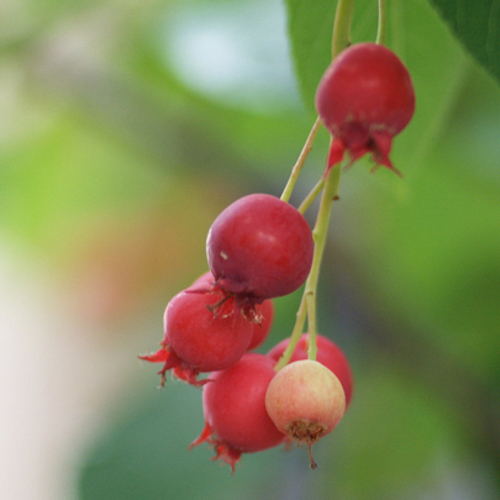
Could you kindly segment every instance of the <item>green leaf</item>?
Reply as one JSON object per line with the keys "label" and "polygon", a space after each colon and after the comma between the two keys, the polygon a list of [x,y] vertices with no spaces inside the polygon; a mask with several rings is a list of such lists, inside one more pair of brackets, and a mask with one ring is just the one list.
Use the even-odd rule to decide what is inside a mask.
{"label": "green leaf", "polygon": [[459,0],[431,0],[431,2],[451,29],[455,35],[474,57],[478,61],[498,80],[500,80],[500,0],[476,0],[472,2],[466,2]]}
{"label": "green leaf", "polygon": [[286,0],[288,16],[288,28],[292,47],[292,51],[301,92],[307,105],[311,106],[313,93],[322,74],[331,60],[331,46],[332,30],[336,7],[335,2],[322,0]]}

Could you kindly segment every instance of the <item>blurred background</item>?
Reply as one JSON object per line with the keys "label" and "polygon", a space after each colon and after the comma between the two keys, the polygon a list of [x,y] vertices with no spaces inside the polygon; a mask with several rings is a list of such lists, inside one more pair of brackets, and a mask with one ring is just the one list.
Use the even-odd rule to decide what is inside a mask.
{"label": "blurred background", "polygon": [[[309,470],[307,451],[278,449],[244,456],[232,478],[229,467],[210,461],[212,451],[202,446],[187,453],[187,446],[203,429],[201,391],[172,380],[159,392],[157,366],[138,361],[136,355],[155,350],[163,335],[162,318],[167,300],[207,270],[204,246],[210,223],[225,206],[244,194],[261,191],[279,196],[315,118],[298,94],[287,37],[285,9],[281,0],[110,0],[70,1],[4,0],[0,2],[0,380],[0,498],[11,500],[260,499],[494,499],[500,496],[500,96],[498,85],[464,53],[424,0],[411,2],[416,10],[400,53],[414,76],[419,108],[414,121],[395,143],[393,161],[405,176],[403,181],[386,170],[369,175],[370,161],[362,161],[344,174],[334,212],[319,291],[319,330],[340,345],[351,361],[356,383],[353,403],[337,431],[314,446],[318,470]],[[291,200],[297,206],[321,175],[329,137],[321,132]],[[290,334],[300,294],[276,300],[276,321],[261,353]],[[314,222],[314,205],[306,215]],[[376,21],[376,5],[368,14]]]}

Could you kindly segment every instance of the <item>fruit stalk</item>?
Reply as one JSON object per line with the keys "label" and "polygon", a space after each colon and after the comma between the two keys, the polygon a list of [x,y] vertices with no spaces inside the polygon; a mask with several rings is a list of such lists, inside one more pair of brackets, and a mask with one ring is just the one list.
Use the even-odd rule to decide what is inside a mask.
{"label": "fruit stalk", "polygon": [[[317,348],[316,341],[316,298],[317,286],[323,253],[327,238],[331,209],[333,202],[337,196],[340,179],[341,169],[335,168],[328,171],[323,185],[323,178],[304,201],[299,210],[303,213],[308,207],[319,191],[320,186],[324,188],[313,233],[315,245],[312,267],[306,283],[304,293],[297,313],[296,320],[288,345],[275,367],[277,372],[288,363],[299,340],[307,317],[310,336],[308,355],[309,359],[315,360]],[[332,39],[332,57],[334,58],[350,44],[350,38],[351,26],[354,8],[354,0],[338,0]],[[288,200],[306,157],[309,152],[321,122],[317,119],[296,164],[293,169],[281,198],[284,202]]]}
{"label": "fruit stalk", "polygon": [[378,28],[377,32],[376,43],[383,45],[385,44],[385,40],[387,24],[387,17],[386,0],[378,0]]}
{"label": "fruit stalk", "polygon": [[303,166],[307,157],[312,149],[312,145],[319,130],[321,126],[321,121],[318,116],[312,128],[296,163],[293,168],[290,176],[285,187],[281,196],[282,201],[288,202]]}
{"label": "fruit stalk", "polygon": [[316,342],[317,329],[316,326],[316,301],[317,287],[323,254],[327,239],[332,205],[334,200],[337,198],[341,172],[341,168],[335,168],[328,171],[324,188],[322,195],[315,225],[313,230],[314,248],[313,260],[310,272],[306,281],[304,292],[301,301],[296,317],[296,321],[290,339],[289,343],[275,367],[277,372],[288,363],[299,340],[303,332],[306,316],[308,320],[308,329],[310,336],[308,354],[308,358],[315,360],[317,351]]}
{"label": "fruit stalk", "polygon": [[354,0],[339,0],[337,6],[332,39],[332,58],[335,58],[339,53],[350,45],[350,40],[351,26],[354,8]]}
{"label": "fruit stalk", "polygon": [[309,359],[315,360],[317,348],[316,341],[317,330],[316,325],[316,298],[318,281],[323,254],[327,239],[332,206],[333,202],[338,196],[338,191],[341,171],[340,167],[329,170],[322,195],[317,217],[313,232],[313,237],[315,244],[312,267],[306,282],[304,293],[307,305],[308,326],[308,330],[310,337],[308,355]]}

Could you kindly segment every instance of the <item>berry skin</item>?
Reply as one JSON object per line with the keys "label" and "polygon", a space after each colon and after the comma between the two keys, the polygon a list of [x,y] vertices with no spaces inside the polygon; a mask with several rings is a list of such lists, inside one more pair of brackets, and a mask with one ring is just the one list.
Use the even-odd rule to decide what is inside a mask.
{"label": "berry skin", "polygon": [[240,458],[242,453],[251,453],[265,450],[283,443],[287,437],[275,427],[266,410],[265,403],[265,395],[269,384],[276,374],[274,370],[274,361],[264,355],[256,353],[247,353],[234,365],[228,369],[216,372],[210,375],[210,382],[203,386],[203,407],[205,419],[205,426],[199,437],[191,443],[190,448],[205,442],[213,446],[216,452],[214,459],[219,458],[229,464],[234,472],[236,463]]}
{"label": "berry skin", "polygon": [[[316,339],[317,345],[317,351],[316,360],[332,371],[337,377],[341,383],[345,393],[346,403],[346,408],[348,407],[352,398],[353,388],[353,378],[351,369],[348,361],[346,357],[339,347],[334,342],[323,336],[317,335]],[[299,340],[290,359],[289,363],[299,360],[307,359],[308,355],[309,339],[309,334],[303,334]],[[266,354],[277,362],[290,342],[289,337],[279,343]]]}
{"label": "berry skin", "polygon": [[373,43],[360,43],[350,47],[337,56],[326,71],[319,84],[316,94],[316,107],[320,117],[333,138],[329,154],[328,167],[334,166],[341,161],[346,150],[350,153],[351,163],[370,151],[377,166],[382,165],[401,175],[394,167],[389,158],[393,137],[402,131],[408,124],[414,114],[415,106],[415,93],[409,72],[398,57],[386,47]]}
{"label": "berry skin", "polygon": [[259,303],[266,299],[286,295],[298,289],[305,281],[311,268],[314,244],[311,230],[305,218],[292,206],[276,197],[266,194],[252,194],[239,199],[221,212],[212,225],[209,231],[206,244],[208,263],[218,286],[229,294],[235,294],[239,303]]}
{"label": "berry skin", "polygon": [[319,362],[311,360],[299,360],[287,365],[278,372],[269,384],[265,398],[267,412],[277,428],[298,442],[308,444],[312,469],[317,467],[312,457],[311,448],[314,443],[333,430],[341,419],[345,411],[345,395],[341,384],[337,377],[327,368]]}
{"label": "berry skin", "polygon": [[148,356],[140,356],[140,358],[152,362],[163,362],[164,366],[160,373],[162,377],[161,385],[163,385],[166,372],[171,369],[176,377],[200,386],[207,381],[197,382],[198,373],[224,369],[236,363],[246,351],[252,339],[254,325],[239,310],[234,303],[234,299],[217,290],[202,292],[187,289],[174,296],[167,306],[164,317],[164,328],[165,334],[159,351]]}

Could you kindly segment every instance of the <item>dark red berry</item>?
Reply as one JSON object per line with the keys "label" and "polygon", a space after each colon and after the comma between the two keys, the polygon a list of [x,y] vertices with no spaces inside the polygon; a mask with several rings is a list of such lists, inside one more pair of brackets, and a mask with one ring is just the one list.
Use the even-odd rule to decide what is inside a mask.
{"label": "dark red berry", "polygon": [[333,137],[328,164],[332,166],[340,162],[348,150],[352,162],[370,151],[376,164],[385,166],[399,174],[390,161],[389,156],[392,144],[392,138],[403,130],[412,118],[415,107],[415,93],[409,72],[398,57],[386,47],[373,43],[361,43],[352,46],[341,53],[330,65],[319,84],[316,95],[316,108],[323,122]]}
{"label": "dark red berry", "polygon": [[[351,369],[348,361],[342,350],[333,342],[324,336],[318,335],[316,336],[317,349],[316,360],[331,370],[337,376],[343,387],[345,393],[346,403],[346,407],[348,407],[352,398],[353,388],[353,378]],[[304,333],[299,340],[290,359],[290,363],[295,361],[307,359],[308,355],[309,341],[309,335]],[[290,342],[289,337],[279,343],[266,354],[277,362]]]}
{"label": "dark red berry", "polygon": [[274,366],[274,361],[265,355],[254,353],[247,353],[233,366],[225,370],[219,371],[210,375],[210,382],[203,386],[203,407],[205,419],[205,427],[200,436],[191,444],[190,448],[204,442],[212,444],[216,452],[216,457],[228,463],[234,472],[234,468],[242,453],[249,453],[261,451],[279,445],[285,440],[286,436],[275,427],[266,410],[265,403],[265,395],[269,384],[275,375]]}
{"label": "dark red berry", "polygon": [[197,373],[224,369],[236,363],[247,349],[252,339],[254,324],[245,317],[236,306],[233,298],[220,291],[194,292],[188,289],[176,295],[169,303],[165,311],[164,322],[165,333],[161,349],[155,353],[141,358],[148,361],[166,363],[160,372],[163,383],[166,371],[172,369],[175,376],[197,385]]}
{"label": "dark red berry", "polygon": [[273,196],[266,194],[253,194],[239,199],[221,212],[212,225],[208,234],[206,247],[209,265],[218,285],[229,294],[236,294],[239,302],[261,302],[265,299],[286,295],[298,289],[305,282],[311,267],[314,247],[311,229],[303,216],[291,205]]}

